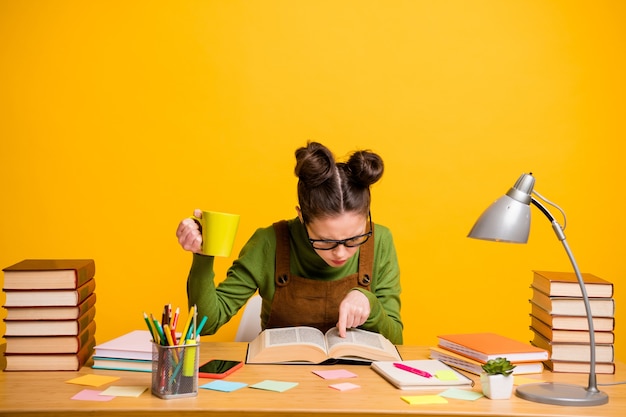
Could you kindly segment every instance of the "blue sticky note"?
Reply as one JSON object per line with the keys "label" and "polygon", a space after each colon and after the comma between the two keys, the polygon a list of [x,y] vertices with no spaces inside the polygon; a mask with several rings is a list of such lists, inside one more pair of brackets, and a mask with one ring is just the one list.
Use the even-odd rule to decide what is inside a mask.
{"label": "blue sticky note", "polygon": [[216,380],[205,384],[199,387],[200,388],[218,391],[225,392],[231,392],[247,386],[247,384],[238,382],[224,381],[220,380]]}

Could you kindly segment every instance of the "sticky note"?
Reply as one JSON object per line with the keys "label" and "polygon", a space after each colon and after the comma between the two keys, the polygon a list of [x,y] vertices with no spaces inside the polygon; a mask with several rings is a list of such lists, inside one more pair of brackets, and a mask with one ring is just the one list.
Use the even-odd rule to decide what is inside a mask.
{"label": "sticky note", "polygon": [[219,380],[213,381],[200,386],[199,388],[207,389],[216,391],[227,392],[231,392],[247,386],[247,384],[238,382],[225,381]]}
{"label": "sticky note", "polygon": [[411,405],[416,405],[416,404],[420,405],[429,404],[444,404],[449,402],[445,398],[438,395],[421,395],[417,396],[402,396],[401,399]]}
{"label": "sticky note", "polygon": [[90,374],[71,379],[65,382],[79,385],[98,386],[106,384],[120,379],[119,377],[108,376]]}
{"label": "sticky note", "polygon": [[439,394],[441,396],[446,398],[450,398],[464,400],[473,401],[484,396],[482,393],[474,391],[455,388],[451,388]]}
{"label": "sticky note", "polygon": [[358,376],[351,372],[344,369],[337,369],[335,370],[313,370],[312,372],[317,375],[325,379],[332,379],[353,378]]}
{"label": "sticky note", "polygon": [[453,370],[437,370],[435,374],[436,378],[443,381],[447,381],[458,380],[458,378],[456,374]]}
{"label": "sticky note", "polygon": [[106,389],[99,394],[101,395],[114,396],[133,397],[137,397],[141,395],[145,391],[149,388],[145,386],[111,386]]}
{"label": "sticky note", "polygon": [[100,391],[88,389],[84,389],[70,398],[73,400],[92,401],[98,401],[102,402],[111,400],[116,397],[112,396],[100,395]]}
{"label": "sticky note", "polygon": [[543,380],[514,375],[514,385],[520,385],[532,383],[539,383],[543,382]]}
{"label": "sticky note", "polygon": [[337,383],[339,384],[335,384],[329,385],[329,387],[340,391],[347,391],[360,388],[360,386],[352,383]]}
{"label": "sticky note", "polygon": [[258,383],[250,386],[252,388],[272,391],[279,392],[283,392],[288,390],[298,385],[298,383],[292,382],[288,382],[268,380],[263,381]]}

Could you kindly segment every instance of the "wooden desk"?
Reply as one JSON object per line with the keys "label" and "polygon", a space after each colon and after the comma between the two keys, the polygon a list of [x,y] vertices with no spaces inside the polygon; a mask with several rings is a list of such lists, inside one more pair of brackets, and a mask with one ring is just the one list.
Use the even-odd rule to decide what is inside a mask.
{"label": "wooden desk", "polygon": [[[107,402],[69,400],[73,395],[86,388],[101,390],[109,386],[136,385],[150,387],[151,373],[96,370],[85,368],[78,372],[0,372],[0,416],[135,416],[236,416],[240,415],[261,416],[279,415],[318,416],[383,416],[410,414],[441,417],[450,416],[542,416],[591,416],[626,417],[626,385],[606,386],[600,388],[610,396],[609,404],[592,407],[566,407],[540,404],[526,401],[514,396],[509,400],[490,400],[484,397],[474,401],[450,399],[448,404],[428,405],[410,405],[400,399],[400,395],[416,395],[440,391],[401,391],[390,385],[367,366],[348,366],[358,377],[347,380],[327,381],[310,372],[319,366],[287,365],[246,365],[226,379],[252,384],[268,379],[297,382],[298,386],[286,392],[278,393],[247,388],[228,393],[200,389],[197,397],[169,400],[163,400],[152,396],[149,389],[137,398],[117,397]],[[217,358],[242,360],[245,356],[246,343],[202,343],[201,359]],[[119,376],[119,380],[97,388],[64,383],[70,379],[88,373]],[[545,371],[541,377],[546,381],[560,381],[586,386],[587,376],[575,374],[555,374]],[[428,357],[428,349],[424,347],[399,346],[404,359],[422,359]],[[598,375],[599,383],[626,380],[626,366],[618,363],[618,373],[614,375]],[[361,385],[360,389],[344,392],[328,388],[329,383],[345,381]],[[480,385],[477,377],[470,374],[477,382],[473,389],[480,392]],[[199,386],[211,380],[200,379]],[[346,365],[333,365],[334,368],[346,368]]]}

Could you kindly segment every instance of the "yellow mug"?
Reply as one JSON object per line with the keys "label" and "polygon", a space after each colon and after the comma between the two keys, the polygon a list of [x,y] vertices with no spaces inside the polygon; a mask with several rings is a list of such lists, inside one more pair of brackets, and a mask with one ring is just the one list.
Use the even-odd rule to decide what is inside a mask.
{"label": "yellow mug", "polygon": [[205,255],[229,257],[233,247],[240,219],[240,215],[211,211],[202,211],[202,218],[191,216],[200,226],[202,237],[201,253]]}

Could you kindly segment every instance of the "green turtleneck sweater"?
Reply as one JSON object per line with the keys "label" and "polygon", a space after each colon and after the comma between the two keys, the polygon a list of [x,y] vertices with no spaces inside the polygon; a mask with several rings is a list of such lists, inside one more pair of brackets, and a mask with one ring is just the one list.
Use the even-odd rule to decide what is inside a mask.
{"label": "green turtleneck sweater", "polygon": [[[269,315],[275,288],[274,276],[275,268],[276,238],[273,226],[256,230],[240,252],[239,257],[227,271],[227,277],[216,287],[214,281],[213,257],[194,254],[191,269],[188,276],[187,289],[189,305],[197,305],[199,317],[208,316],[202,334],[213,334],[224,324],[229,321],[258,289],[263,299],[261,317],[261,327],[265,328]],[[370,316],[361,328],[382,334],[395,344],[402,344],[402,331],[403,327],[400,314],[400,294],[401,290],[399,268],[392,236],[388,228],[375,224],[375,240],[373,274],[370,286],[371,291],[354,287],[368,297],[371,309]],[[292,275],[321,280],[336,280],[358,271],[358,252],[341,267],[332,267],[319,257],[308,241],[303,227],[298,218],[287,221],[289,230],[292,237],[290,271]]]}

